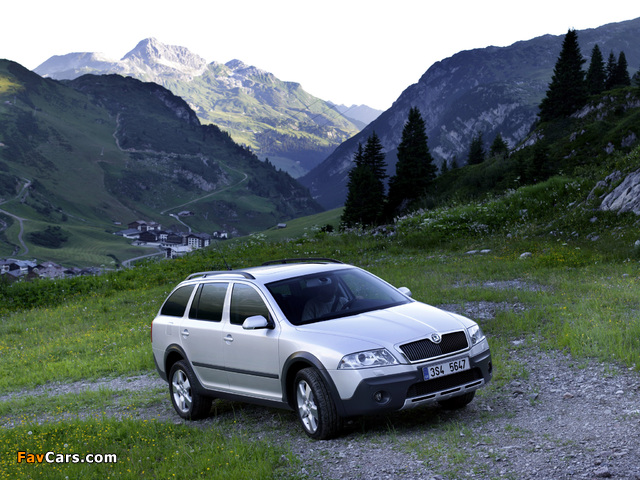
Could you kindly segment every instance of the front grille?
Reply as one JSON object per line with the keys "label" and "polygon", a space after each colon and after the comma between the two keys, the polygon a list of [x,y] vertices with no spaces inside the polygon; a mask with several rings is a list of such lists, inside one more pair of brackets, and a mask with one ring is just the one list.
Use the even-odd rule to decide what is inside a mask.
{"label": "front grille", "polygon": [[417,397],[449,389],[470,383],[471,382],[482,379],[482,372],[477,368],[434,379],[417,383],[410,386],[407,393],[407,398]]}
{"label": "front grille", "polygon": [[411,362],[418,361],[453,353],[468,348],[467,339],[466,335],[463,330],[442,335],[442,339],[439,344],[435,344],[429,339],[424,339],[420,340],[400,346],[401,350]]}

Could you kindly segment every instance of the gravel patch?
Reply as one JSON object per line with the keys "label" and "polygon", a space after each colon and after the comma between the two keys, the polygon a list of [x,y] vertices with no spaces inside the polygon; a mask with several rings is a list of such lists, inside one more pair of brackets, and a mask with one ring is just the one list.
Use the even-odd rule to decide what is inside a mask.
{"label": "gravel patch", "polygon": [[124,377],[104,378],[93,381],[88,380],[69,383],[55,382],[34,388],[10,393],[0,396],[0,402],[4,402],[13,400],[28,396],[34,396],[45,395],[49,396],[71,394],[87,391],[97,391],[103,389],[115,391],[129,391],[148,390],[159,387],[166,386],[166,383],[160,379],[156,373],[149,373],[141,375]]}

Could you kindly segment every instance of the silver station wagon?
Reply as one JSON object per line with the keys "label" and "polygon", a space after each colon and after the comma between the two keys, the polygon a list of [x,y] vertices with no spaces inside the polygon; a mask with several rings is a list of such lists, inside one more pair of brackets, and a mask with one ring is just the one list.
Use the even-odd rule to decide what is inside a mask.
{"label": "silver station wagon", "polygon": [[295,410],[306,434],[315,439],[327,439],[338,434],[344,418],[401,410],[436,401],[445,408],[461,408],[473,400],[475,391],[488,383],[493,375],[488,342],[478,324],[462,316],[413,300],[408,288],[397,289],[365,270],[330,259],[286,259],[242,270],[193,273],[170,293],[152,324],[152,349],[158,373],[169,385],[170,397],[177,414],[186,419],[197,419],[209,415],[213,397]]}

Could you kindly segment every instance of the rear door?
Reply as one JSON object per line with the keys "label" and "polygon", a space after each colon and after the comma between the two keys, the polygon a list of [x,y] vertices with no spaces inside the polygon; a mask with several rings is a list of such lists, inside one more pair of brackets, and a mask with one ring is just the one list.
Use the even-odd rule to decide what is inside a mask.
{"label": "rear door", "polygon": [[212,282],[199,284],[188,313],[182,320],[180,331],[181,343],[191,363],[196,374],[203,386],[210,389],[228,390],[227,375],[224,368],[223,351],[224,343],[222,339],[223,312],[229,286],[228,282]]}

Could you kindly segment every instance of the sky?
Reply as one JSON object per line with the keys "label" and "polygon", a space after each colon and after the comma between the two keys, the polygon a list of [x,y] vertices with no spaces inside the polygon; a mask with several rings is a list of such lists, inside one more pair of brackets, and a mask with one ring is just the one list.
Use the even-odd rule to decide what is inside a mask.
{"label": "sky", "polygon": [[595,1],[591,0],[537,0],[525,4],[512,0],[321,0],[110,0],[99,2],[80,0],[31,0],[5,2],[2,8],[2,25],[0,29],[0,57],[15,61],[32,70],[52,56],[76,52],[100,52],[117,61],[145,38],[154,37],[164,44],[182,46],[211,62],[226,63],[234,58],[272,73],[281,80],[297,82],[309,93],[322,99],[349,106],[363,104],[385,111],[408,86],[417,82],[431,65],[460,51],[491,46],[506,46],[546,34],[563,35],[570,29],[582,30],[640,17],[640,10],[635,2],[624,0]]}

